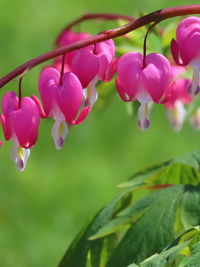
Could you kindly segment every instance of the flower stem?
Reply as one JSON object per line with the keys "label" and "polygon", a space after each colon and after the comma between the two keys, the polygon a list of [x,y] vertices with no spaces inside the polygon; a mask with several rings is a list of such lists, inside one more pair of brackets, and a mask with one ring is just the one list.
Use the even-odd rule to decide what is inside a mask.
{"label": "flower stem", "polygon": [[20,77],[19,81],[18,92],[19,104],[19,108],[21,108],[21,104],[22,92],[22,83],[23,77],[24,76]]}
{"label": "flower stem", "polygon": [[64,54],[62,58],[62,63],[60,75],[60,80],[59,84],[61,87],[62,83],[62,78],[64,73],[65,63],[65,55],[67,54]]}
{"label": "flower stem", "polygon": [[149,34],[150,34],[152,30],[155,26],[156,24],[157,26],[158,22],[154,22],[148,29],[145,36],[144,40],[143,49],[143,67],[142,65],[143,69],[146,67],[146,57],[147,43],[147,38]]}
{"label": "flower stem", "polygon": [[156,21],[162,21],[168,18],[179,16],[189,15],[194,14],[200,14],[200,5],[187,5],[189,6],[184,6],[168,8],[159,10],[148,14],[120,27],[109,30],[101,33],[95,36],[79,41],[73,43],[56,49],[28,61],[10,72],[0,79],[0,88],[1,88],[10,81],[22,73],[27,69],[29,70],[34,67],[42,63],[58,56],[77,49],[99,42],[124,35],[147,24],[152,23]]}
{"label": "flower stem", "polygon": [[78,24],[87,20],[125,20],[130,21],[130,22],[135,20],[135,18],[130,16],[122,15],[118,14],[106,13],[97,13],[91,14],[93,13],[87,13],[89,14],[85,14],[79,18],[73,21],[64,28],[60,33],[57,39],[56,40],[56,46],[59,43],[60,37],[63,35],[61,34],[67,30],[71,30],[70,29]]}

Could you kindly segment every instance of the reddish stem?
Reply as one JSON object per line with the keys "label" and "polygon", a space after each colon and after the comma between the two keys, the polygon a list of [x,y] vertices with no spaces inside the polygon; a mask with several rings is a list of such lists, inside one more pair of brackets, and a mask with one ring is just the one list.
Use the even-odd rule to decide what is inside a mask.
{"label": "reddish stem", "polygon": [[20,77],[19,81],[18,92],[19,104],[19,108],[21,108],[21,104],[22,92],[22,81],[23,77]]}
{"label": "reddish stem", "polygon": [[58,43],[60,37],[64,31],[69,30],[73,27],[82,22],[88,20],[122,20],[133,21],[136,19],[130,16],[123,15],[117,14],[103,13],[99,13],[93,14],[87,13],[89,14],[85,14],[79,18],[73,21],[64,28],[59,35],[58,40],[57,38],[56,43]]}
{"label": "reddish stem", "polygon": [[7,84],[11,80],[28,69],[30,69],[46,61],[66,53],[86,46],[92,44],[113,38],[121,36],[152,22],[166,20],[164,19],[180,16],[195,14],[200,14],[200,5],[190,5],[188,6],[184,6],[168,8],[156,11],[144,16],[129,23],[120,27],[106,31],[95,36],[88,38],[84,40],[78,41],[72,44],[58,48],[54,50],[30,60],[22,65],[18,67],[0,79],[0,88]]}
{"label": "reddish stem", "polygon": [[132,16],[128,16],[119,14],[100,13],[94,14],[87,13],[89,14],[85,14],[81,17],[75,20],[68,25],[65,29],[68,30],[78,24],[86,20],[96,19],[103,20],[124,20],[131,21],[135,20]]}
{"label": "reddish stem", "polygon": [[65,55],[67,54],[64,54],[62,58],[62,62],[60,76],[60,80],[59,84],[61,87],[62,83],[62,78],[64,73],[65,63]]}
{"label": "reddish stem", "polygon": [[149,34],[150,34],[152,30],[158,23],[158,22],[159,21],[155,22],[149,27],[147,31],[144,39],[143,50],[143,64],[142,68],[144,69],[146,66],[146,57],[147,43],[147,38]]}

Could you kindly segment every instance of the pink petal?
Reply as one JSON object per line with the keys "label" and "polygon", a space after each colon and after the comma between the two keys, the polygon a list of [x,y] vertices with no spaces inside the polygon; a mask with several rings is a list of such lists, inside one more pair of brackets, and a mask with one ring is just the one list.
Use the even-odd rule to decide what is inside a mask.
{"label": "pink petal", "polygon": [[12,132],[7,129],[7,126],[5,118],[3,114],[0,114],[0,121],[3,129],[4,135],[6,140],[9,140],[11,138]]}
{"label": "pink petal", "polygon": [[142,71],[142,56],[140,53],[136,52],[129,52],[120,58],[118,64],[117,68],[117,72],[118,78],[120,82],[120,88],[124,88],[130,99],[133,99],[139,87]]}
{"label": "pink petal", "polygon": [[77,119],[72,123],[73,125],[82,123],[86,118],[90,112],[91,111],[91,107],[89,106],[88,106],[84,108],[83,109],[80,113]]}
{"label": "pink petal", "polygon": [[45,111],[47,117],[50,117],[52,114],[55,103],[57,88],[59,86],[60,78],[60,73],[57,69],[50,67],[48,67],[43,70],[39,78],[38,87],[39,85],[39,90],[42,102],[44,107],[44,111]]}
{"label": "pink petal", "polygon": [[38,108],[40,115],[41,118],[46,118],[47,117],[42,106],[40,101],[37,96],[33,95],[31,97],[32,99],[36,104]]}
{"label": "pink petal", "polygon": [[188,87],[190,83],[191,82],[187,79],[180,79],[176,81],[171,85],[172,88],[170,96],[168,100],[165,105],[166,105],[167,108],[170,109],[174,108],[174,105],[177,100],[181,101],[184,104],[188,104],[192,101],[192,97],[189,94],[187,90]]}
{"label": "pink petal", "polygon": [[154,102],[160,103],[160,102],[164,96],[172,80],[172,75],[171,66],[169,62],[163,55],[157,53],[153,53],[146,56],[146,66],[143,70],[142,78],[144,87],[151,96]]}
{"label": "pink petal", "polygon": [[115,50],[115,48],[113,40],[109,40],[98,43],[96,43],[95,46],[94,54],[98,56],[100,65],[99,68],[98,72],[98,76],[104,81],[106,80],[106,77],[109,66],[112,62],[114,58]]}
{"label": "pink petal", "polygon": [[3,113],[6,118],[9,117],[11,112],[17,109],[18,109],[19,105],[18,97],[15,95],[17,94],[11,91],[10,91],[8,92],[3,96],[2,101],[2,111]]}
{"label": "pink petal", "polygon": [[110,40],[103,41],[95,44],[95,48],[94,53],[99,56],[105,54],[107,58],[109,63],[112,62],[113,59],[115,54],[115,47],[114,42],[111,38]]}
{"label": "pink petal", "polygon": [[179,48],[177,42],[173,39],[172,38],[171,45],[171,50],[173,58],[177,65],[180,65],[181,66],[186,64],[182,64],[184,63],[180,61],[179,55],[180,53]]}
{"label": "pink petal", "polygon": [[57,102],[60,109],[64,115],[67,122],[71,124],[73,123],[73,121],[77,115],[82,103],[83,97],[83,92],[81,84],[79,80],[75,74],[71,73],[65,73],[63,77],[63,84],[59,88],[57,96]]}
{"label": "pink petal", "polygon": [[182,22],[178,25],[176,34],[177,40],[178,45],[180,50],[180,55],[184,63],[185,64],[189,64],[189,63],[200,55],[200,18],[198,17],[190,17],[183,19]]}
{"label": "pink petal", "polygon": [[188,70],[185,68],[186,67],[176,65],[172,65],[171,68],[172,68],[172,72],[173,80],[177,79],[177,77],[178,77],[182,74]]}
{"label": "pink petal", "polygon": [[29,97],[23,97],[21,101],[21,108],[11,113],[11,122],[13,126],[13,130],[16,136],[21,147],[26,148],[26,149],[32,147],[35,143],[37,139],[39,122],[40,122],[40,115],[37,106],[33,100]]}
{"label": "pink petal", "polygon": [[16,93],[9,91],[3,96],[2,101],[2,108],[3,116],[1,120],[4,131],[6,141],[7,140],[9,140],[12,135],[12,127],[10,119],[11,117],[12,112],[18,109],[19,105],[18,96],[17,98]]}
{"label": "pink petal", "polygon": [[117,69],[118,62],[120,58],[121,57],[118,57],[114,59],[109,66],[107,70],[106,76],[104,81],[106,82],[111,80],[113,77]]}
{"label": "pink petal", "polygon": [[84,48],[83,48],[78,51],[74,57],[72,63],[72,72],[76,74],[80,81],[84,89],[85,88],[88,86],[88,85],[94,78],[97,74],[99,69],[99,60],[97,56],[93,54],[93,50],[92,46]]}
{"label": "pink petal", "polygon": [[116,83],[116,87],[120,97],[123,101],[128,102],[132,101],[133,99],[133,97],[130,97],[127,93],[126,91],[122,86],[118,77],[117,76]]}
{"label": "pink petal", "polygon": [[57,44],[59,47],[67,45],[77,41],[89,38],[91,36],[88,33],[82,32],[77,33],[73,32],[70,30],[66,30],[62,32],[58,38],[57,43]]}
{"label": "pink petal", "polygon": [[[90,37],[91,36],[87,33],[83,32],[77,33],[73,32],[70,30],[66,30],[62,32],[58,38],[57,43],[58,46],[60,47],[71,44],[72,43],[77,41],[86,39]],[[66,53],[65,56],[65,63],[64,72],[70,72],[71,70],[72,61],[74,56],[77,52],[78,51],[71,51],[73,52]],[[61,71],[62,59],[63,56],[59,56],[55,61],[54,66],[60,71]]]}

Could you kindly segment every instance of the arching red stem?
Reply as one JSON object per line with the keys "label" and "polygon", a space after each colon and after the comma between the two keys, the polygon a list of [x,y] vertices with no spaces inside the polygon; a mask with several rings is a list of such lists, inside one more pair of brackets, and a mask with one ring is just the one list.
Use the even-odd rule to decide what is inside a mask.
{"label": "arching red stem", "polygon": [[11,80],[19,75],[28,69],[29,70],[34,67],[46,61],[68,52],[81,48],[94,43],[114,38],[121,36],[152,22],[165,20],[165,19],[174,17],[179,16],[195,14],[200,14],[200,5],[187,5],[189,6],[184,6],[168,8],[156,11],[146,15],[127,24],[117,28],[109,30],[92,37],[74,43],[54,50],[49,52],[30,60],[22,65],[18,67],[0,79],[0,88],[7,84]]}

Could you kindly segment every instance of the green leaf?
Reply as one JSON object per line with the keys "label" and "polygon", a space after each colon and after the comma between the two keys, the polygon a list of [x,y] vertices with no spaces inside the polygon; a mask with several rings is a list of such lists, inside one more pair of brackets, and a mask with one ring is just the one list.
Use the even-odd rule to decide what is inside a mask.
{"label": "green leaf", "polygon": [[[137,266],[136,264],[152,264],[142,266],[167,266],[170,258],[172,259],[172,251],[174,246],[178,246],[189,240],[190,244],[181,253],[176,261],[180,263],[184,255],[190,255],[190,248],[200,241],[200,231],[198,227],[193,227],[174,240],[175,236],[175,229],[179,233],[184,231],[183,226],[187,228],[195,225],[200,224],[200,187],[199,183],[200,179],[200,174],[199,170],[200,162],[200,152],[195,152],[173,159],[138,172],[131,177],[124,185],[129,186],[128,190],[122,193],[101,210],[90,223],[74,240],[60,263],[59,267],[74,267],[78,266],[85,267],[124,267],[130,264]],[[131,199],[134,192],[134,200],[141,198],[132,204]],[[166,247],[166,251],[161,251]],[[173,184],[182,184],[180,185],[171,185]],[[177,255],[175,251],[173,255]],[[193,186],[188,184],[198,185]]]}
{"label": "green leaf", "polygon": [[192,167],[197,170],[199,171],[200,169],[200,151],[196,151],[196,152],[189,153],[183,156],[178,157],[173,160],[172,163],[174,162],[175,163],[182,163]]}
{"label": "green leaf", "polygon": [[137,264],[133,263],[133,264],[126,266],[129,267],[139,267]]}
{"label": "green leaf", "polygon": [[[73,267],[78,266],[85,267],[87,263],[89,254],[90,248],[94,249],[100,253],[102,249],[103,244],[102,240],[98,240],[92,241],[93,240],[88,240],[90,236],[94,235],[99,229],[107,223],[122,209],[126,207],[129,203],[131,199],[131,194],[132,190],[128,190],[120,194],[104,208],[99,212],[88,226],[88,227],[81,232],[75,239],[70,246],[60,263],[58,267]],[[95,257],[101,259],[97,252]]]}
{"label": "green leaf", "polygon": [[119,185],[119,187],[129,187],[134,186],[140,184],[146,185],[150,185],[149,186],[158,184],[191,184],[195,185],[199,183],[200,179],[199,167],[200,165],[200,152],[198,151],[179,157],[175,158],[174,160],[170,160],[143,170],[136,173],[126,182]]}
{"label": "green leaf", "polygon": [[92,267],[104,267],[113,250],[116,244],[116,242],[117,240],[115,235],[111,235],[103,239],[99,240],[95,246],[94,245],[90,247],[90,260]]}
{"label": "green leaf", "polygon": [[189,240],[197,239],[193,237],[198,236],[200,235],[200,227],[198,226],[195,227],[193,227],[184,232],[180,235],[169,245],[167,249],[171,248],[179,244],[181,244]]}
{"label": "green leaf", "polygon": [[142,263],[141,262],[140,267],[154,267],[152,266],[166,267],[167,262],[166,258],[159,255],[153,255],[152,257],[146,260]]}
{"label": "green leaf", "polygon": [[115,218],[106,224],[101,228],[99,230],[96,234],[90,237],[89,240],[93,240],[104,237],[105,236],[109,235],[121,229],[126,224],[130,221],[130,218],[127,216],[120,216]]}
{"label": "green leaf", "polygon": [[120,230],[120,229],[126,225],[130,225],[133,220],[148,208],[158,202],[158,200],[161,201],[162,199],[166,199],[170,198],[173,193],[174,188],[167,188],[167,189],[154,192],[139,200],[135,203],[129,206],[118,213],[116,218],[113,219],[106,224],[101,228],[99,229],[100,230],[88,239],[92,240],[97,239],[113,233]]}
{"label": "green leaf", "polygon": [[182,222],[184,226],[186,229],[191,227],[194,226],[200,225],[200,185],[195,187],[191,186],[187,186],[186,191],[184,194],[181,207],[181,216]]}
{"label": "green leaf", "polygon": [[160,252],[163,249],[170,243],[174,240],[174,226],[176,210],[177,206],[182,195],[184,190],[184,186],[178,185],[174,186],[152,193],[154,200],[157,194],[157,201],[153,201],[150,205],[132,225],[126,233],[119,244],[113,252],[106,266],[107,267],[123,267],[133,262],[139,263],[140,262],[152,254]]}
{"label": "green leaf", "polygon": [[152,178],[152,182],[156,184],[198,184],[198,183],[200,179],[200,175],[198,171],[191,167],[185,164],[182,164],[174,162],[171,165],[165,168],[164,168],[160,171],[154,176]]}
{"label": "green leaf", "polygon": [[170,161],[167,161],[160,164],[154,165],[143,170],[137,172],[131,176],[128,180],[128,181],[122,183],[117,186],[119,187],[129,187],[139,185],[145,185],[143,184],[148,183],[147,178],[148,178],[159,170],[167,166],[171,163],[171,159]]}
{"label": "green leaf", "polygon": [[185,257],[181,263],[180,263],[179,267],[199,267],[200,265],[200,242],[197,243],[192,247],[191,254],[189,257]]}
{"label": "green leaf", "polygon": [[190,242],[186,242],[182,244],[180,244],[169,249],[163,251],[159,254],[156,254],[143,261],[140,265],[140,267],[154,267],[152,266],[166,267],[167,264],[169,264],[169,262],[172,262],[179,252],[185,248],[189,243]]}

